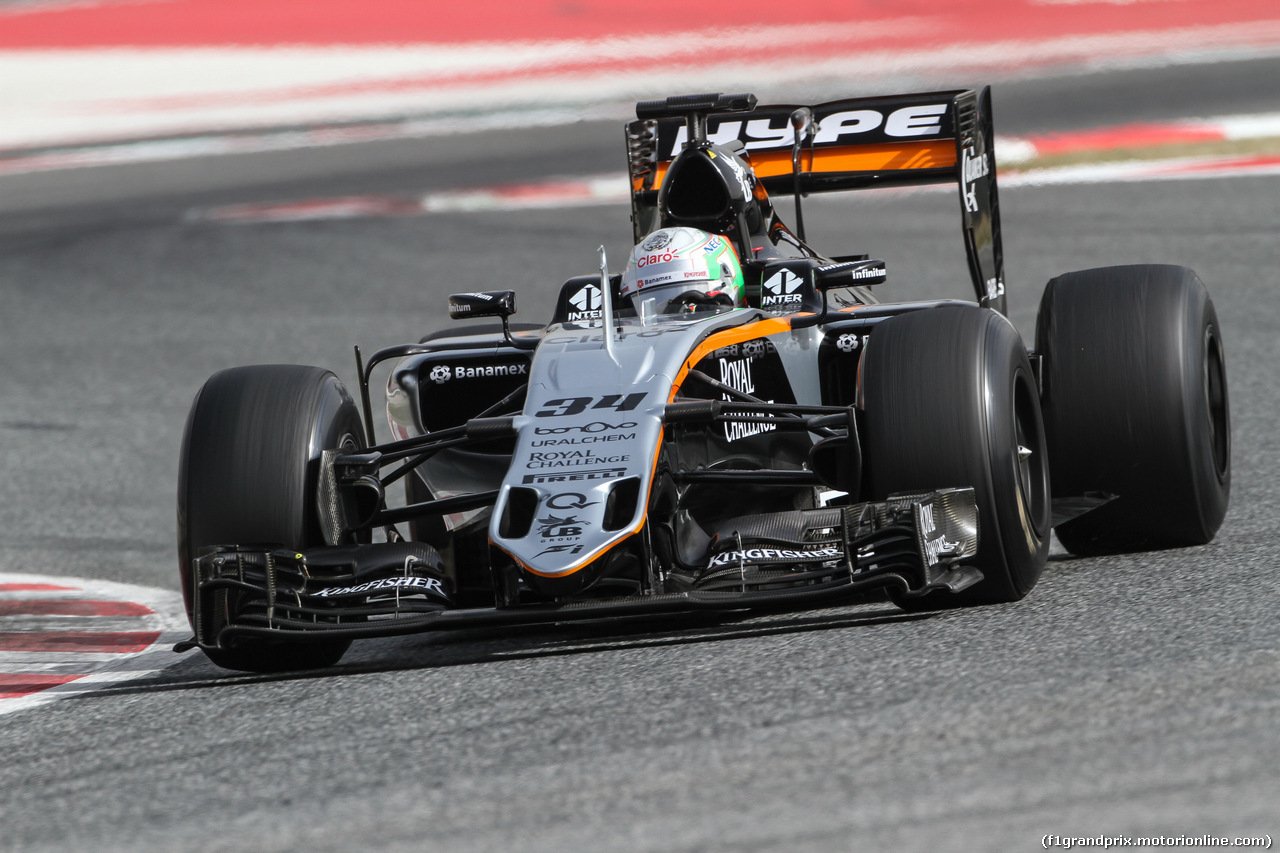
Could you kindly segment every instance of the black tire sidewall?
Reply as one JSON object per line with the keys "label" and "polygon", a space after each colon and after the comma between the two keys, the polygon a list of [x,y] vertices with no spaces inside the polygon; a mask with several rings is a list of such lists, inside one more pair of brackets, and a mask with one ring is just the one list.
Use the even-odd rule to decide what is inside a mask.
{"label": "black tire sidewall", "polygon": [[[960,606],[1018,600],[1036,584],[1047,557],[1049,525],[1047,462],[1034,375],[1017,331],[1000,315],[984,308],[957,306],[916,311],[890,318],[877,325],[863,358],[861,396],[865,411],[869,496],[879,500],[893,493],[953,487],[974,487],[979,507],[979,554],[973,562],[985,573],[982,582],[958,595],[928,596],[929,606]],[[1027,495],[1019,485],[1017,416],[1023,417],[1033,453],[1030,463],[1033,494]]]}
{"label": "black tire sidewall", "polygon": [[[1230,488],[1230,428],[1226,378],[1216,311],[1204,285],[1190,269],[1166,265],[1137,265],[1080,271],[1057,277],[1046,287],[1037,323],[1037,351],[1042,357],[1045,416],[1056,497],[1074,497],[1091,492],[1119,495],[1113,502],[1058,527],[1059,538],[1070,551],[1084,553],[1204,543],[1212,539],[1226,514]],[[1216,348],[1222,399],[1218,432],[1222,445],[1215,445],[1209,426],[1213,411],[1208,399],[1209,349]],[[1220,470],[1216,455],[1225,456]]]}
{"label": "black tire sidewall", "polygon": [[[178,539],[180,568],[188,616],[195,625],[192,609],[193,560],[203,549],[215,545],[277,545],[299,550],[324,544],[316,501],[321,452],[347,443],[354,448],[367,446],[357,406],[335,375],[324,369],[294,365],[257,365],[224,370],[211,377],[197,394],[187,419],[180,460],[178,500]],[[215,663],[228,668],[270,671],[336,661],[349,644],[347,640],[300,644],[239,640],[233,648],[208,652]]]}

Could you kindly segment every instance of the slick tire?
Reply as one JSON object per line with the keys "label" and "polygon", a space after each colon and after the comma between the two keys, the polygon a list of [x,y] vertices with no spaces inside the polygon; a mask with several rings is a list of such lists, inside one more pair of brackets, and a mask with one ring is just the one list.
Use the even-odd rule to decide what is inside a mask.
{"label": "slick tire", "polygon": [[960,593],[937,592],[918,599],[891,596],[903,609],[916,610],[980,605],[1020,600],[1036,585],[1046,562],[1051,523],[1049,470],[1039,398],[1034,373],[1019,334],[1001,314],[974,306],[949,306],[915,311],[886,319],[875,328],[863,357],[860,392],[864,408],[867,481],[872,498],[881,500],[891,494],[951,487],[974,487],[979,515],[979,551],[973,563],[982,570],[983,580]]}
{"label": "slick tire", "polygon": [[1134,265],[1073,272],[1051,280],[1044,291],[1037,322],[1037,351],[1042,358],[1043,399],[1055,498],[1098,493],[1117,495],[1111,502],[1057,526],[1059,542],[1072,554],[1091,555],[1208,543],[1224,519],[1229,500],[1231,439],[1226,370],[1222,338],[1214,306],[1206,288],[1193,271],[1174,265]]}
{"label": "slick tire", "polygon": [[[236,605],[235,593],[208,602],[209,613],[192,613],[193,561],[204,547],[229,544],[274,544],[299,550],[325,544],[315,504],[321,451],[328,449],[365,447],[364,431],[355,403],[337,377],[323,369],[292,365],[259,365],[224,370],[211,377],[196,396],[188,417],[181,450],[178,496],[178,546],[182,584],[189,620],[204,619],[216,631]],[[351,643],[347,640],[287,642],[242,637],[227,640],[223,648],[205,650],[210,659],[222,668],[255,672],[274,672],[325,667],[337,663]]]}

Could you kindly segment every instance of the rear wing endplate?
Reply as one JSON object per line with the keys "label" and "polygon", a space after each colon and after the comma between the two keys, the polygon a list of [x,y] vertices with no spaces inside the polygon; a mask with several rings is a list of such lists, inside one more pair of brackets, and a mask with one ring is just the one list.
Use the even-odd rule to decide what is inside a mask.
{"label": "rear wing endplate", "polygon": [[[1004,279],[989,86],[980,91],[962,90],[838,100],[808,107],[796,105],[768,105],[744,112],[712,113],[707,120],[707,138],[714,144],[733,147],[740,142],[757,178],[772,196],[955,182],[959,188],[963,233],[972,278],[980,303],[1004,312]],[[656,222],[657,191],[669,165],[688,139],[684,118],[639,119],[626,125],[636,243],[642,239],[649,223]],[[797,111],[808,111],[804,121],[796,120]],[[796,146],[797,126],[801,143]]]}

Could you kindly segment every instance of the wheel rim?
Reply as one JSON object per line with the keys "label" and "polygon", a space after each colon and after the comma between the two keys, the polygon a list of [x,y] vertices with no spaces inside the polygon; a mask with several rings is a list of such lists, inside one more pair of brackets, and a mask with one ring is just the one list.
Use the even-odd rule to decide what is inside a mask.
{"label": "wheel rim", "polygon": [[1025,376],[1019,374],[1015,387],[1014,416],[1015,436],[1014,459],[1017,475],[1019,510],[1025,525],[1041,540],[1047,533],[1043,521],[1048,500],[1047,459],[1044,451],[1043,428],[1040,422],[1037,397],[1029,387]]}
{"label": "wheel rim", "polygon": [[1224,358],[1221,342],[1214,326],[1208,325],[1205,331],[1204,385],[1206,401],[1207,426],[1214,469],[1219,482],[1224,482],[1229,468],[1230,446],[1230,434]]}

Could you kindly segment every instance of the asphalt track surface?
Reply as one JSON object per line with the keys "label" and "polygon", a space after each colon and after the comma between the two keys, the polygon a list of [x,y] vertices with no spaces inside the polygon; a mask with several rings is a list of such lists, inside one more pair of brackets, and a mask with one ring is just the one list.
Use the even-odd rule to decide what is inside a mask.
{"label": "asphalt track surface", "polygon": [[[1055,273],[1111,263],[1166,262],[1194,266],[1213,291],[1227,344],[1234,438],[1232,507],[1219,538],[1208,547],[1099,559],[1054,558],[1034,593],[1018,605],[912,617],[879,603],[725,623],[705,620],[416,637],[358,643],[336,669],[267,678],[226,673],[192,652],[160,675],[0,718],[0,850],[207,850],[1031,850],[1047,835],[1276,835],[1280,769],[1280,641],[1275,633],[1280,387],[1274,264],[1278,177],[1012,189],[1002,195],[1012,319],[1029,336],[1042,283]],[[0,178],[0,529],[0,568],[176,588],[173,503],[181,428],[190,400],[207,374],[234,364],[289,361],[330,366],[351,383],[353,343],[370,350],[442,327],[448,292],[513,287],[523,320],[546,316],[560,280],[590,269],[600,241],[620,265],[629,241],[625,210],[608,208],[239,226],[183,221],[195,205],[474,185],[621,167],[620,129],[587,125],[516,137],[501,135]],[[1131,119],[1216,114],[1221,96],[1275,109],[1259,79],[1276,79],[1275,61],[1201,67],[1192,86],[1186,67],[1010,85],[996,95],[999,127],[1010,134]],[[885,299],[968,295],[954,200],[935,193],[816,202],[805,215],[813,242],[834,252],[869,251],[890,263]],[[1070,96],[1088,118],[1067,124],[1062,104]]]}

